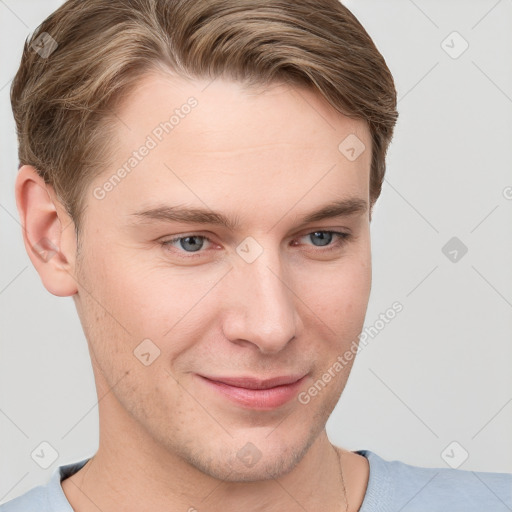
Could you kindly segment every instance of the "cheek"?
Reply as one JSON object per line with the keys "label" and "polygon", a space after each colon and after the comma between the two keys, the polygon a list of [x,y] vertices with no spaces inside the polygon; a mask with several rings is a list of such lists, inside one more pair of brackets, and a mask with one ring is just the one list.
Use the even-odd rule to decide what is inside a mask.
{"label": "cheek", "polygon": [[82,325],[97,364],[115,379],[120,377],[123,372],[130,370],[136,361],[132,351],[142,340],[141,331],[134,328],[137,324],[135,313],[139,305],[139,288],[143,287],[133,276],[130,270],[114,252],[102,250],[100,244],[90,245],[77,270],[79,289],[77,306]]}
{"label": "cheek", "polygon": [[[108,365],[117,373],[135,363],[136,369],[141,363],[136,360],[136,354],[149,352],[154,361],[151,365],[151,369],[169,370],[182,353],[187,352],[204,331],[205,317],[213,314],[218,301],[212,300],[213,294],[209,292],[215,282],[221,278],[225,269],[218,270],[220,276],[200,274],[192,276],[192,269],[173,269],[169,267],[162,269],[162,265],[149,265],[145,263],[138,263],[135,257],[129,257],[125,254],[112,254],[88,268],[87,285],[95,291],[95,299],[110,312],[110,316],[93,300],[87,301],[87,317],[96,324],[90,338],[97,345],[98,357],[102,356],[102,366]],[[106,346],[100,341],[107,339],[110,343]]]}
{"label": "cheek", "polygon": [[337,334],[352,333],[356,330],[362,328],[370,294],[372,277],[371,270],[371,262],[368,254],[358,252],[349,258],[343,258],[324,267],[319,267],[318,271],[312,272],[307,280],[304,276],[298,281],[302,283],[297,294],[318,316],[322,320],[332,329],[329,336],[332,337],[333,331]]}
{"label": "cheek", "polygon": [[92,290],[92,297],[106,309],[117,322],[119,328],[124,328],[127,332],[142,335],[159,332],[163,329],[164,325],[157,325],[158,319],[162,324],[169,323],[173,318],[168,318],[182,291],[172,287],[165,287],[160,276],[145,267],[143,263],[144,253],[138,254],[124,250],[104,252],[98,247],[98,253],[102,254],[101,258],[88,257],[81,278],[85,286]]}

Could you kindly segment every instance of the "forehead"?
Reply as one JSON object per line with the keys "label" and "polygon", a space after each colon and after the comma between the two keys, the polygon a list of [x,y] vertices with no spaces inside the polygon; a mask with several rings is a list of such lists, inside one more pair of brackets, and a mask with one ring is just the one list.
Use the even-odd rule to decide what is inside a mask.
{"label": "forehead", "polygon": [[230,80],[186,80],[165,75],[152,74],[145,77],[119,105],[115,112],[118,120],[112,147],[112,163],[92,185],[102,187],[111,182],[101,208],[109,205],[126,214],[150,203],[180,202],[205,206],[209,203],[235,204],[249,210],[257,205],[283,203],[284,210],[303,197],[304,206],[325,203],[326,192],[333,199],[357,196],[367,200],[371,157],[371,137],[365,122],[348,118],[336,111],[315,90],[278,83],[265,87],[249,88]]}
{"label": "forehead", "polygon": [[[254,145],[259,142],[277,143],[281,142],[302,143],[305,147],[313,148],[324,142],[323,147],[337,150],[340,135],[354,133],[369,146],[370,142],[368,127],[364,121],[351,119],[336,111],[315,89],[278,82],[266,85],[248,86],[238,82],[220,78],[209,80],[188,80],[170,75],[159,74],[155,72],[148,75],[139,82],[117,107],[118,128],[123,134],[123,140],[133,146],[139,142],[141,133],[150,134],[161,125],[171,122],[174,140],[187,144],[184,148],[191,149],[197,145],[204,148],[233,150],[234,144]],[[203,137],[191,140],[188,136],[192,133]],[[196,104],[191,109],[186,106],[192,103]],[[238,136],[233,139],[234,130]]]}

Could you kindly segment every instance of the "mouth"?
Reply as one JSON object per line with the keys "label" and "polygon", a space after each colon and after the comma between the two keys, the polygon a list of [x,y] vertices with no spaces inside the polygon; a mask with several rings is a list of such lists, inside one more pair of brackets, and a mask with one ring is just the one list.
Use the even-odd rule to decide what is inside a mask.
{"label": "mouth", "polygon": [[295,397],[307,376],[308,375],[296,375],[280,376],[264,380],[252,377],[209,377],[198,375],[201,381],[211,390],[223,397],[245,408],[264,410],[271,410],[284,405]]}

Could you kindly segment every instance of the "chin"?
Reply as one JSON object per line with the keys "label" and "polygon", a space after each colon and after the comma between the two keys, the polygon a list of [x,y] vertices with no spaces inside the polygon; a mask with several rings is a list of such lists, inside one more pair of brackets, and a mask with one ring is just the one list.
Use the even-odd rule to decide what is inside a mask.
{"label": "chin", "polygon": [[285,455],[281,453],[267,454],[262,454],[260,459],[254,465],[241,462],[236,453],[227,459],[225,464],[219,463],[220,458],[209,465],[204,465],[198,467],[202,472],[212,477],[226,482],[237,483],[257,482],[279,478],[290,472],[296,465],[298,461],[302,458],[300,454],[290,453]]}
{"label": "chin", "polygon": [[252,482],[276,479],[284,476],[293,470],[302,459],[316,439],[318,434],[317,429],[312,429],[293,439],[287,436],[284,430],[279,438],[275,433],[260,435],[237,436],[238,440],[231,439],[226,441],[223,445],[203,446],[202,452],[198,451],[194,453],[182,454],[188,462],[202,472],[214,478],[228,482]]}

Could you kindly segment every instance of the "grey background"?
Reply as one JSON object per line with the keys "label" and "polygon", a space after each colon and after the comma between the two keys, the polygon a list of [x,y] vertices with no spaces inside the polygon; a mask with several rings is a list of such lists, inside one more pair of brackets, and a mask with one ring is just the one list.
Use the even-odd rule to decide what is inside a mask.
{"label": "grey background", "polygon": [[[397,459],[417,466],[448,467],[448,461],[462,470],[512,472],[512,314],[512,172],[512,30],[512,1],[353,0],[345,2],[367,29],[388,62],[398,88],[400,117],[388,158],[387,177],[372,220],[373,286],[365,326],[370,326],[398,300],[404,310],[374,336],[358,355],[348,385],[327,426],[332,442],[350,449],[369,449],[390,460]],[[0,502],[13,498],[37,484],[46,483],[55,467],[93,455],[98,445],[98,419],[94,383],[85,339],[71,298],[56,298],[44,289],[24,250],[13,190],[17,166],[15,130],[9,103],[9,85],[18,66],[24,39],[61,1],[0,0],[0,156],[1,160],[0,189]],[[45,440],[60,454],[48,469],[39,468],[30,455]],[[470,45],[457,59],[448,55],[441,43],[456,30]],[[441,250],[453,236],[469,249],[454,263]],[[452,35],[443,46],[453,53],[462,48],[460,39]]]}

